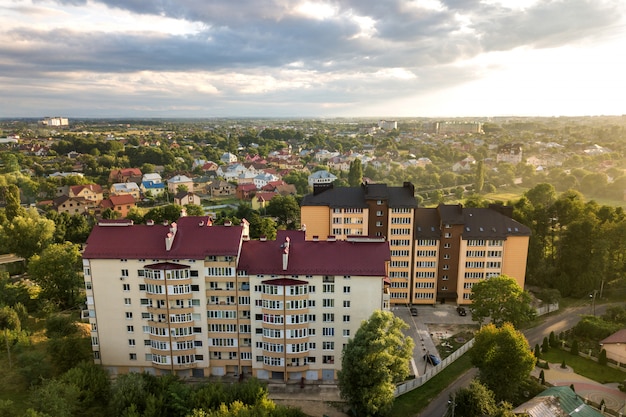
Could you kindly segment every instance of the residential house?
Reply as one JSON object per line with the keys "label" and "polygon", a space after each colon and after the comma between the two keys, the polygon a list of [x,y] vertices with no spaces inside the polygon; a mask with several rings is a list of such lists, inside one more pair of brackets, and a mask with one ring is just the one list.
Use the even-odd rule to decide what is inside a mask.
{"label": "residential house", "polygon": [[227,152],[225,153],[223,153],[220,159],[221,162],[225,164],[231,164],[237,162],[238,160],[237,156],[231,153]]}
{"label": "residential house", "polygon": [[142,181],[140,188],[141,192],[145,195],[151,195],[154,197],[161,195],[165,190],[165,184],[162,182],[146,181]]}
{"label": "residential house", "polygon": [[621,329],[604,339],[600,341],[600,344],[607,354],[607,358],[615,361],[621,364],[626,364],[626,329]]}
{"label": "residential house", "polygon": [[250,184],[241,184],[237,185],[236,190],[236,197],[240,200],[250,200],[257,190],[255,185],[252,183],[248,183]]}
{"label": "residential house", "polygon": [[221,180],[215,180],[206,186],[207,193],[212,197],[221,197],[234,195],[236,192],[236,187],[228,182]]}
{"label": "residential house", "polygon": [[470,172],[473,168],[474,164],[475,166],[476,161],[473,157],[469,156],[460,161],[455,163],[452,167],[452,171],[455,172]]}
{"label": "residential house", "polygon": [[74,197],[83,198],[86,200],[94,202],[97,205],[103,198],[103,190],[101,186],[97,184],[87,184],[85,185],[77,185],[68,187],[68,197]]}
{"label": "residential house", "polygon": [[329,172],[324,170],[320,170],[315,172],[308,176],[308,183],[312,188],[316,184],[330,184],[338,178],[335,175]]}
{"label": "residential house", "polygon": [[99,215],[104,210],[108,208],[118,213],[121,218],[125,218],[128,214],[131,209],[136,206],[136,201],[132,194],[123,194],[121,195],[112,195],[107,199],[103,200],[100,204]]}
{"label": "residential house", "polygon": [[566,417],[570,416],[585,417],[602,417],[604,414],[587,404],[586,400],[582,398],[568,386],[554,386],[545,390],[530,400],[520,405],[512,410],[513,414],[528,417]]}
{"label": "residential house", "polygon": [[251,201],[252,209],[257,210],[265,209],[271,200],[275,196],[279,194],[272,192],[257,192]]}
{"label": "residential house", "polygon": [[297,195],[297,190],[294,184],[288,184],[282,180],[277,181],[273,181],[262,187],[261,191],[271,192],[275,192],[279,194],[284,196],[289,195]]}
{"label": "residential house", "polygon": [[522,162],[523,153],[521,144],[506,144],[501,146],[498,150],[496,160],[498,163],[502,162],[514,164],[517,164]]}
{"label": "residential house", "polygon": [[109,190],[110,195],[120,196],[121,195],[131,195],[134,199],[138,201],[141,197],[141,190],[137,184],[133,182],[126,182],[122,183],[118,183],[112,184]]}
{"label": "residential house", "polygon": [[184,175],[177,175],[167,180],[168,191],[172,194],[178,193],[178,187],[183,186],[187,188],[187,191],[194,192],[194,184],[192,179]]}
{"label": "residential house", "polygon": [[78,214],[83,214],[89,212],[97,203],[86,199],[82,197],[70,197],[66,195],[58,197],[53,200],[53,206],[58,213],[67,213],[71,215]]}
{"label": "residential house", "polygon": [[179,191],[174,197],[174,204],[182,206],[189,204],[201,205],[201,200],[199,196],[192,192],[186,191]]}
{"label": "residential house", "polygon": [[109,176],[109,182],[114,183],[133,182],[139,185],[142,181],[142,171],[138,168],[124,168],[120,169],[113,169]]}
{"label": "residential house", "polygon": [[266,173],[261,173],[254,177],[253,181],[257,189],[261,189],[262,188],[269,183],[275,181],[279,180],[279,177],[276,175],[265,172]]}
{"label": "residential house", "polygon": [[388,243],[380,239],[355,239],[351,241],[306,242],[302,231],[278,231],[277,241],[249,240],[248,224],[215,227],[207,216],[182,218],[170,225],[155,224],[135,225],[128,221],[102,221],[93,228],[83,255],[84,276],[94,362],[113,376],[131,372],[145,372],[155,375],[174,375],[181,378],[219,376],[235,377],[239,375],[284,383],[289,381],[334,382],[341,367],[341,352],[346,341],[355,334],[361,323],[377,310],[389,310],[385,280],[389,258]]}
{"label": "residential house", "polygon": [[348,172],[350,168],[351,161],[346,158],[341,156],[337,156],[337,157],[330,158],[327,162],[329,168],[332,169],[345,172]]}

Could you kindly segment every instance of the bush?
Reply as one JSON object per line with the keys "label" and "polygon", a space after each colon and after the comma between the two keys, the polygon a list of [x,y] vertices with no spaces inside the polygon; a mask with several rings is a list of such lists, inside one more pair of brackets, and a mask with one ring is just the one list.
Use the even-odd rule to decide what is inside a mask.
{"label": "bush", "polygon": [[605,320],[600,317],[586,316],[572,329],[572,335],[576,338],[596,340],[601,340],[611,335],[621,328],[621,325],[616,323],[610,322]]}
{"label": "bush", "polygon": [[537,366],[538,367],[544,369],[549,369],[549,365],[547,361],[538,361]]}
{"label": "bush", "polygon": [[547,353],[549,349],[549,343],[547,338],[545,337],[544,337],[542,345],[542,351],[543,353]]}
{"label": "bush", "polygon": [[562,369],[566,369],[567,367],[565,361],[566,360],[563,360],[560,366]]}
{"label": "bush", "polygon": [[549,346],[553,348],[559,347],[558,346],[558,340],[557,340],[554,332],[552,331],[549,336]]}
{"label": "bush", "polygon": [[604,349],[603,348],[600,352],[598,360],[598,363],[601,365],[607,365],[608,362],[606,350]]}

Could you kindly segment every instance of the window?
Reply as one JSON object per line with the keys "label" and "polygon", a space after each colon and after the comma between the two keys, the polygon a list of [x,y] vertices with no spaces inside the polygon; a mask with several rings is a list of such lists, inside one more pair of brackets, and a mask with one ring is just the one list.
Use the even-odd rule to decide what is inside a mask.
{"label": "window", "polygon": [[376,212],[376,216],[380,217],[383,216],[383,211],[379,211],[381,210],[377,211]]}
{"label": "window", "polygon": [[382,227],[383,225],[384,224],[380,221],[377,221],[376,223],[376,227]]}
{"label": "window", "polygon": [[130,291],[130,284],[123,284],[123,291]]}
{"label": "window", "polygon": [[334,322],[334,314],[332,313],[324,313],[323,316],[323,321],[326,322]]}
{"label": "window", "polygon": [[134,326],[130,325],[128,326],[127,327],[127,332],[129,333],[133,333],[134,331]]}
{"label": "window", "polygon": [[127,305],[131,305],[131,298],[124,298],[124,304]]}
{"label": "window", "polygon": [[445,239],[446,238],[450,238],[452,237],[451,233],[447,232],[444,234]]}
{"label": "window", "polygon": [[90,282],[86,282],[85,285],[86,290],[91,290],[92,288],[92,283]]}
{"label": "window", "polygon": [[133,313],[131,312],[127,312],[125,313],[126,319],[132,319],[133,317]]}
{"label": "window", "polygon": [[334,348],[334,342],[330,341],[323,341],[322,344],[323,350],[333,350]]}
{"label": "window", "polygon": [[121,272],[121,276],[124,277],[128,277],[129,275],[128,269],[122,269]]}
{"label": "window", "polygon": [[329,328],[325,327],[324,329],[323,327],[323,336],[334,336],[334,328]]}
{"label": "window", "polygon": [[350,306],[350,300],[344,300],[343,303],[343,307],[345,308],[349,308]]}
{"label": "window", "polygon": [[444,246],[445,249],[451,248],[451,244],[449,243],[445,243]]}
{"label": "window", "polygon": [[350,320],[350,315],[343,315],[343,322],[349,322]]}
{"label": "window", "polygon": [[343,292],[346,293],[350,293],[350,291],[351,287],[349,286],[344,286],[343,288]]}
{"label": "window", "polygon": [[334,291],[334,284],[323,284],[323,292],[326,293],[333,293]]}
{"label": "window", "polygon": [[343,332],[343,336],[345,337],[349,337],[350,335],[350,329],[344,329]]}
{"label": "window", "polygon": [[128,342],[129,346],[135,346],[136,344],[135,339],[128,339]]}
{"label": "window", "polygon": [[334,307],[334,299],[323,299],[323,307]]}
{"label": "window", "polygon": [[137,354],[135,353],[130,353],[129,355],[129,359],[132,360],[137,360]]}

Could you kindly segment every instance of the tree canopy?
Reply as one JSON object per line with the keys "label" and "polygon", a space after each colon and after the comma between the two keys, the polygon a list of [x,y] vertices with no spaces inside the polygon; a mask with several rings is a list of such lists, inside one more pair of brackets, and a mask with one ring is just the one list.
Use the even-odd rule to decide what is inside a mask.
{"label": "tree canopy", "polygon": [[346,399],[357,416],[387,416],[393,404],[395,384],[405,379],[409,373],[409,361],[411,357],[414,344],[412,339],[403,334],[402,330],[408,327],[406,323],[388,311],[377,310],[367,320],[363,322],[353,338],[348,341],[343,353],[342,368],[338,375],[338,383],[342,398]]}
{"label": "tree canopy", "polygon": [[505,323],[500,327],[490,324],[483,326],[475,335],[475,343],[469,353],[473,365],[479,369],[479,380],[494,392],[496,401],[509,401],[514,398],[518,389],[523,382],[527,380],[535,364],[536,359],[524,335],[509,323]]}
{"label": "tree canopy", "polygon": [[531,299],[530,294],[524,291],[517,283],[515,279],[502,275],[481,281],[473,285],[472,290],[472,303],[469,308],[472,314],[473,320],[481,324],[488,318],[497,326],[501,326],[506,322],[510,323],[517,328],[529,322],[535,317],[535,312],[530,305]]}

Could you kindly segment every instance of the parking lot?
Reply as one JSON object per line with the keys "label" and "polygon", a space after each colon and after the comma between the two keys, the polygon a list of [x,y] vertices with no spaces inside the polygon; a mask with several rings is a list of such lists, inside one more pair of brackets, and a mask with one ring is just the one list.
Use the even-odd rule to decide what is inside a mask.
{"label": "parking lot", "polygon": [[437,340],[453,336],[443,331],[435,330],[446,326],[447,325],[469,325],[474,324],[469,309],[466,308],[467,316],[460,316],[457,312],[456,305],[448,304],[438,304],[434,305],[418,305],[412,306],[417,308],[417,316],[413,316],[410,311],[410,306],[396,306],[392,307],[392,312],[407,323],[410,327],[406,330],[406,334],[414,339],[415,344],[413,357],[411,374],[418,376],[424,373],[431,365],[423,359],[425,354],[434,354],[438,355],[436,346]]}

